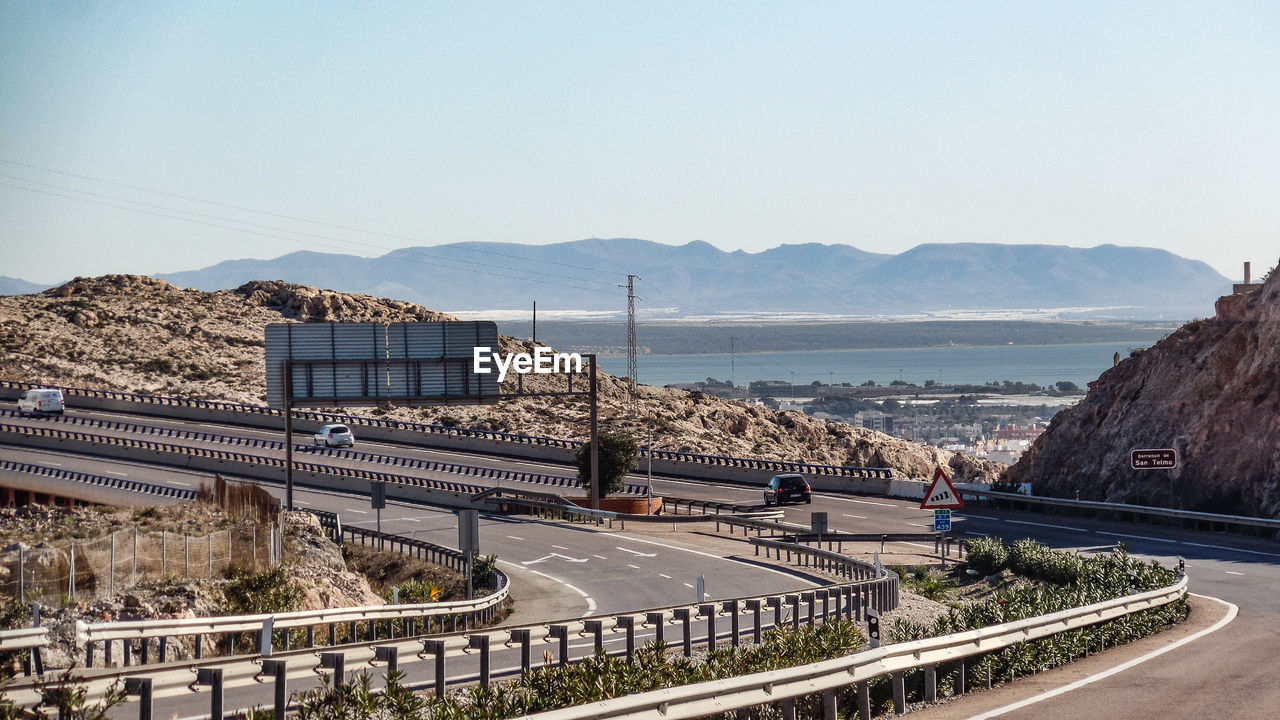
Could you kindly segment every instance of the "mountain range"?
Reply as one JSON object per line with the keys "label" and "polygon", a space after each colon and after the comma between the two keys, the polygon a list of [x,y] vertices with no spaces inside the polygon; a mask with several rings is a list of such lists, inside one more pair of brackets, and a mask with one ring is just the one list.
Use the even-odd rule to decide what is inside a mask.
{"label": "mountain range", "polygon": [[870,253],[848,245],[790,244],[755,253],[725,252],[701,240],[674,247],[641,239],[593,239],[545,245],[473,242],[399,249],[377,258],[303,251],[268,260],[230,260],[201,270],[155,275],[173,284],[208,291],[233,288],[252,280],[279,280],[412,302],[444,311],[526,309],[536,300],[540,310],[625,311],[627,273],[637,276],[638,309],[686,314],[793,312],[866,317],[1069,308],[1091,310],[1074,313],[1073,317],[1154,318],[1179,319],[1211,315],[1215,298],[1231,291],[1231,282],[1205,264],[1158,249],[1104,245],[1086,249],[1047,245],[961,244],[924,244],[897,255]]}

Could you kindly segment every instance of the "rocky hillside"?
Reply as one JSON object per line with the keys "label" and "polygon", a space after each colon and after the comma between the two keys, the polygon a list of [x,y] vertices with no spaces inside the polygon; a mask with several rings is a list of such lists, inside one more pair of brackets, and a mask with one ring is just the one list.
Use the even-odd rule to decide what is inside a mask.
{"label": "rocky hillside", "polygon": [[[272,322],[364,321],[392,322],[454,319],[416,305],[277,282],[252,282],[235,289],[211,293],[179,288],[145,276],[83,277],[39,294],[0,297],[0,378],[262,404],[265,397],[263,327]],[[602,427],[628,431],[657,447],[686,451],[863,466],[890,467],[909,478],[928,479],[938,465],[949,465],[960,481],[992,480],[1004,466],[905,441],[843,423],[817,420],[797,412],[779,412],[679,390],[640,385],[633,406],[624,382],[605,375],[600,386]],[[522,398],[480,407],[352,409],[354,414],[371,413],[418,422],[433,422],[580,439],[587,434],[586,402],[543,398]],[[503,351],[529,349],[527,342],[502,338]],[[530,376],[524,389],[535,389],[556,378]],[[503,392],[515,392],[515,379],[508,378]]]}
{"label": "rocky hillside", "polygon": [[[1190,322],[1148,350],[1133,354],[1100,376],[1081,403],[1057,415],[1045,433],[1007,474],[1007,480],[1032,483],[1036,494],[1122,502],[1153,504],[1246,515],[1280,516],[1280,273],[1273,272],[1262,287],[1252,292],[1220,298],[1214,318]],[[1130,451],[1139,448],[1176,448],[1180,465],[1174,470],[1130,470]]]}

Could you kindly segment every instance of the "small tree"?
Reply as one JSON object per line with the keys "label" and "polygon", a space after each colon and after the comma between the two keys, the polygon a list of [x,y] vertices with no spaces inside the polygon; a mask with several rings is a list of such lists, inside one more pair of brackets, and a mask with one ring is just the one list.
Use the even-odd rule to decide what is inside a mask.
{"label": "small tree", "polygon": [[[603,497],[620,491],[623,487],[625,477],[637,467],[638,453],[638,446],[634,438],[624,433],[603,432],[598,435],[599,453],[599,471],[602,479],[599,496]],[[591,473],[591,448],[589,442],[579,447],[576,456],[578,475],[584,488],[590,496],[593,480]]]}

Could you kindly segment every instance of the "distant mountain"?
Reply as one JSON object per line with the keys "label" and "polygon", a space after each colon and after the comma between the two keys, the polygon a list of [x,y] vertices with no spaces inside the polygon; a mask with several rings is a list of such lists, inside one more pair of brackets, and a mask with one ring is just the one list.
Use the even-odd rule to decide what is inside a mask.
{"label": "distant mountain", "polygon": [[270,260],[234,260],[196,271],[156,275],[172,284],[210,291],[235,287],[251,280],[280,280],[403,300],[446,311],[529,308],[534,300],[548,310],[619,311],[625,309],[626,273],[641,277],[635,289],[647,309],[670,309],[681,314],[728,312],[804,312],[851,315],[899,315],[977,310],[1020,310],[1062,308],[1120,308],[1093,315],[1129,318],[1190,318],[1211,315],[1214,300],[1232,289],[1230,281],[1205,264],[1156,249],[1107,245],[1087,249],[1042,245],[964,244],[926,244],[897,255],[869,253],[847,245],[802,244],[781,246],[758,253],[726,252],[700,240],[676,247],[640,239],[591,239],[548,245],[469,243],[399,249],[377,258],[301,251]]}
{"label": "distant mountain", "polygon": [[24,280],[2,276],[0,276],[0,295],[17,295],[30,294],[42,291],[53,286],[33,283]]}

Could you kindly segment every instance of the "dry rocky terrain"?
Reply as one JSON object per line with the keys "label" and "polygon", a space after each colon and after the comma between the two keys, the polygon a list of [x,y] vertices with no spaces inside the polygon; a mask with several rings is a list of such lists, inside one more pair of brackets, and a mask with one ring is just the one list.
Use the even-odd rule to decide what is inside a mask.
{"label": "dry rocky terrain", "polygon": [[[251,282],[236,289],[211,293],[179,288],[145,276],[114,275],[78,279],[39,294],[0,297],[0,377],[13,380],[262,404],[265,398],[264,327],[273,322],[396,322],[453,319],[417,305],[278,282]],[[605,374],[600,385],[602,428],[629,431],[643,443],[674,450],[842,465],[890,467],[901,476],[927,481],[939,465],[947,466],[959,481],[992,481],[1005,466],[903,440],[841,422],[818,420],[794,411],[780,412],[687,391],[639,385],[632,405],[625,382]],[[527,397],[479,407],[352,409],[353,414],[373,413],[413,422],[435,422],[537,435],[584,438],[588,413],[585,401]],[[563,379],[529,376],[524,389],[533,390]],[[529,350],[531,343],[503,337],[503,351]],[[508,378],[503,392],[516,392],[515,380]]]}
{"label": "dry rocky terrain", "polygon": [[[1032,482],[1036,494],[1166,506],[1243,515],[1280,516],[1280,273],[1273,272],[1259,289],[1218,299],[1216,316],[1187,324],[1147,350],[1136,352],[1102,374],[1080,403],[1059,413],[1046,431],[1008,473],[1010,482]],[[1130,451],[1147,448],[1172,448],[1178,452],[1178,468],[1170,470],[1131,470]]]}

